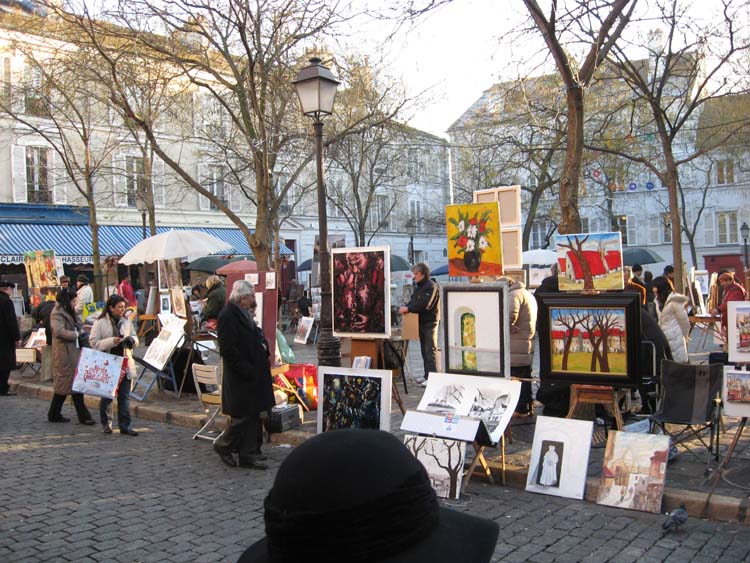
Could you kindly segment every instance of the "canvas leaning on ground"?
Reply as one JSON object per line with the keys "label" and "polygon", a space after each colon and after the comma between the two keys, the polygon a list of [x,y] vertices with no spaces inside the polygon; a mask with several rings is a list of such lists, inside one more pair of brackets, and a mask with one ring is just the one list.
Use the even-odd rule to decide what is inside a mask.
{"label": "canvas leaning on ground", "polygon": [[527,477],[526,491],[568,498],[582,499],[584,495],[590,450],[590,444],[593,431],[593,421],[587,421],[539,416],[536,420],[536,425],[530,457],[530,465]]}
{"label": "canvas leaning on ground", "polygon": [[589,233],[557,235],[556,240],[559,268],[558,274],[560,291],[601,290],[621,290],[624,286],[622,274],[622,254],[621,233]]}
{"label": "canvas leaning on ground", "polygon": [[355,369],[319,366],[318,371],[318,396],[317,433],[344,428],[352,428],[390,430],[391,396],[391,370],[381,370]]}
{"label": "canvas leaning on ground", "polygon": [[507,307],[508,297],[508,283],[504,281],[495,283],[469,284],[443,284],[442,289],[445,366],[447,372],[455,373],[509,377],[510,373],[510,358],[506,351],[509,340],[509,323]]}
{"label": "canvas leaning on ground", "polygon": [[388,338],[391,330],[390,311],[390,249],[386,247],[359,247],[355,248],[332,249],[332,274],[333,334],[337,336]]}
{"label": "canvas leaning on ground", "polygon": [[660,513],[670,440],[669,435],[661,435],[611,431],[608,437],[604,458],[597,504],[655,513]]}
{"label": "canvas leaning on ground", "polygon": [[746,417],[750,416],[750,371],[739,370],[725,365],[723,375],[724,379],[722,389],[723,412],[726,416],[739,417]]}
{"label": "canvas leaning on ground", "polygon": [[729,362],[750,362],[750,304],[740,301],[733,301],[728,303],[727,339]]}
{"label": "canvas leaning on ground", "polygon": [[461,485],[465,456],[466,442],[442,438],[405,434],[404,443],[409,450],[426,469],[432,486],[438,497],[452,499],[460,498]]}
{"label": "canvas leaning on ground", "polygon": [[304,344],[306,344],[313,328],[314,322],[314,317],[301,317],[298,323],[296,334],[295,332],[294,342]]}

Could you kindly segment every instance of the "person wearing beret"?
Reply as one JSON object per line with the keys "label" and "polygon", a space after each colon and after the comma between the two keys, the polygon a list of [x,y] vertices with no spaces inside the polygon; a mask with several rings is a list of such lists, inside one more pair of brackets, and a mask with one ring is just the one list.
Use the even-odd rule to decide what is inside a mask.
{"label": "person wearing beret", "polygon": [[11,396],[16,394],[10,391],[8,382],[11,370],[15,369],[16,363],[16,348],[21,346],[21,336],[13,302],[10,297],[15,286],[12,282],[2,280],[0,284],[0,396]]}

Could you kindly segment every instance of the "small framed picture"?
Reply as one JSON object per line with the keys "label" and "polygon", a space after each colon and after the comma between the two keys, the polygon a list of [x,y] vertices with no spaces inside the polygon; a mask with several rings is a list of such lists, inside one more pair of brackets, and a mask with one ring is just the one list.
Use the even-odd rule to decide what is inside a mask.
{"label": "small framed picture", "polygon": [[246,282],[247,281],[252,285],[254,286],[258,284],[258,282],[259,278],[258,273],[247,273],[244,278]]}
{"label": "small framed picture", "polygon": [[160,294],[160,312],[171,312],[171,300],[169,294]]}
{"label": "small framed picture", "polygon": [[276,289],[276,272],[266,272],[265,281],[265,289],[269,290]]}

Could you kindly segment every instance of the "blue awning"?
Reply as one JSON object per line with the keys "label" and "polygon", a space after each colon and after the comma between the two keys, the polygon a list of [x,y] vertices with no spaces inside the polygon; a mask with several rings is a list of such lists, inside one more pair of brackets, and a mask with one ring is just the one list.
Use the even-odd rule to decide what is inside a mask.
{"label": "blue awning", "polygon": [[[0,263],[11,264],[23,264],[23,253],[34,250],[54,250],[57,257],[61,257],[64,263],[88,264],[93,262],[91,243],[91,231],[89,225],[53,224],[24,224],[2,223],[0,227]],[[104,225],[99,227],[99,243],[101,256],[116,255],[123,255],[142,239],[142,227]],[[239,229],[230,228],[168,227],[157,227],[157,234],[173,230],[193,230],[205,232],[227,242],[233,246],[233,250],[225,252],[229,254],[252,255],[250,248]],[[294,255],[293,251],[281,243],[280,248],[280,255]]]}

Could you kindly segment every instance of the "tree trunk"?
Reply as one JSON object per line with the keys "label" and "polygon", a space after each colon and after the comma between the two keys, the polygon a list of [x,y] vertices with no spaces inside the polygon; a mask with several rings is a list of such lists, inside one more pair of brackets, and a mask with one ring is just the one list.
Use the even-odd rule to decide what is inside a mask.
{"label": "tree trunk", "polygon": [[677,169],[674,162],[674,158],[670,144],[665,150],[665,158],[667,173],[665,185],[667,186],[668,194],[670,220],[673,238],[672,243],[674,275],[674,284],[675,290],[679,293],[684,293],[683,276],[682,237],[681,221],[677,189]]}
{"label": "tree trunk", "polygon": [[559,196],[561,208],[561,218],[559,229],[560,234],[581,233],[581,224],[578,206],[578,187],[580,176],[581,162],[583,146],[583,89],[579,84],[567,90],[567,107],[568,111],[567,126],[567,141],[566,156],[563,174],[560,183],[560,192]]}

